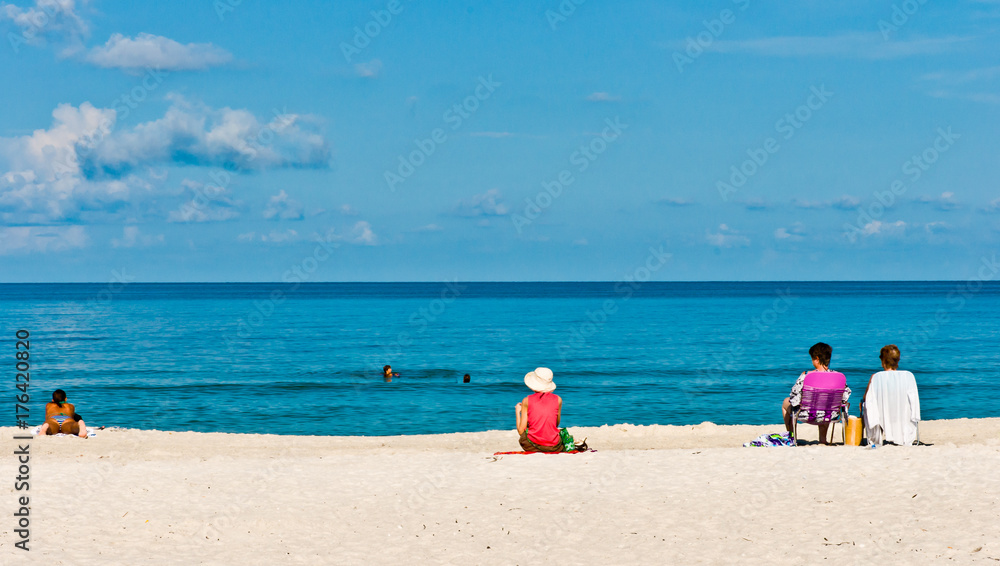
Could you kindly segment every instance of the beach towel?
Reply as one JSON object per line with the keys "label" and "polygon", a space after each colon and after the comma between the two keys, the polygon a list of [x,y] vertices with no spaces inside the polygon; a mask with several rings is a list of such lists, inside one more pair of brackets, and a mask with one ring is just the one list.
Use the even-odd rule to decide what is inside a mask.
{"label": "beach towel", "polygon": [[516,451],[496,452],[493,454],[494,456],[501,455],[514,455],[537,454],[575,454],[589,452],[595,452],[598,450],[590,449],[585,450],[577,450],[558,452],[538,452]]}
{"label": "beach towel", "polygon": [[876,373],[872,377],[864,405],[865,428],[869,443],[880,444],[887,442],[909,446],[917,439],[918,432],[917,427],[921,418],[918,391],[915,378],[910,371],[888,370]]}
{"label": "beach towel", "polygon": [[[31,428],[29,433],[33,436],[38,436],[40,432],[41,425]],[[97,431],[88,427],[87,430],[87,437],[89,438],[97,436]],[[78,436],[74,435],[62,433],[57,433],[59,434],[51,435],[56,437],[63,436]]]}
{"label": "beach towel", "polygon": [[773,447],[796,446],[796,441],[792,438],[790,433],[772,433],[768,434],[763,434],[751,441],[743,444],[744,447]]}

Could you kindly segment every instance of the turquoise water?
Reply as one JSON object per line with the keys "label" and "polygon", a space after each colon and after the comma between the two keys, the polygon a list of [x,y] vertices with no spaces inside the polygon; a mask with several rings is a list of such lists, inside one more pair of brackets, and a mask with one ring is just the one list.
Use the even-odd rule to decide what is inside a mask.
{"label": "turquoise water", "polygon": [[[9,392],[14,390],[15,334],[20,328],[30,332],[32,420],[37,423],[52,390],[62,387],[90,425],[114,425],[147,429],[330,435],[439,433],[514,428],[513,405],[528,393],[522,375],[540,365],[552,368],[564,402],[563,424],[571,427],[607,424],[780,423],[780,404],[799,373],[811,367],[806,350],[817,340],[834,346],[832,369],[844,372],[853,391],[852,414],[870,375],[879,369],[878,348],[892,342],[902,349],[901,367],[917,375],[924,419],[1000,416],[1000,283],[966,282],[610,283],[189,284],[0,284],[0,360],[9,359]],[[386,362],[402,375],[386,384],[380,374]],[[460,383],[464,372],[472,375],[471,384]]]}

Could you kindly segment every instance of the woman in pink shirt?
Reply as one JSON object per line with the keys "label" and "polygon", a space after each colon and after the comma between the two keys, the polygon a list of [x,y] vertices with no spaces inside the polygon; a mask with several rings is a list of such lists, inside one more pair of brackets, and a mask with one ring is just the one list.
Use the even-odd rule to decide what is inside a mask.
{"label": "woman in pink shirt", "polygon": [[562,401],[560,397],[551,392],[557,387],[553,382],[553,372],[547,368],[537,368],[532,372],[526,374],[524,380],[526,385],[536,393],[524,398],[522,402],[516,404],[517,431],[520,436],[520,444],[523,450],[529,452],[562,452],[563,448],[559,428]]}

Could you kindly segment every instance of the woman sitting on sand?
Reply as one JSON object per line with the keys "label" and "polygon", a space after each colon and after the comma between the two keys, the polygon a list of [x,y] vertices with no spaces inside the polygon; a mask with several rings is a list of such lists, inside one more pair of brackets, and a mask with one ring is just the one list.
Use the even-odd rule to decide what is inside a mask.
{"label": "woman sitting on sand", "polygon": [[67,401],[66,393],[60,389],[53,391],[52,400],[46,406],[46,415],[45,422],[40,428],[39,435],[54,435],[59,433],[76,435],[82,438],[87,438],[86,426],[81,417],[75,411],[75,406]]}
{"label": "woman sitting on sand", "polygon": [[560,420],[562,400],[559,396],[551,392],[557,387],[553,382],[553,372],[547,368],[537,368],[532,372],[526,374],[524,380],[526,385],[535,392],[515,405],[516,413],[516,424],[522,449],[527,452],[559,452],[564,451],[558,424]]}

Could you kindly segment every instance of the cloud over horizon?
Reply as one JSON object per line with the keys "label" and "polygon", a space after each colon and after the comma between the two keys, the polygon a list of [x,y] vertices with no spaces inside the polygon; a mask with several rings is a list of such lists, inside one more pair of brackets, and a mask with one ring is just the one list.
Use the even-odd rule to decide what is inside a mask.
{"label": "cloud over horizon", "polygon": [[84,57],[86,61],[100,67],[135,71],[149,68],[166,71],[203,70],[229,63],[233,58],[229,52],[210,43],[195,43],[183,44],[168,38],[147,33],[141,33],[133,38],[114,32],[104,45],[91,48]]}

